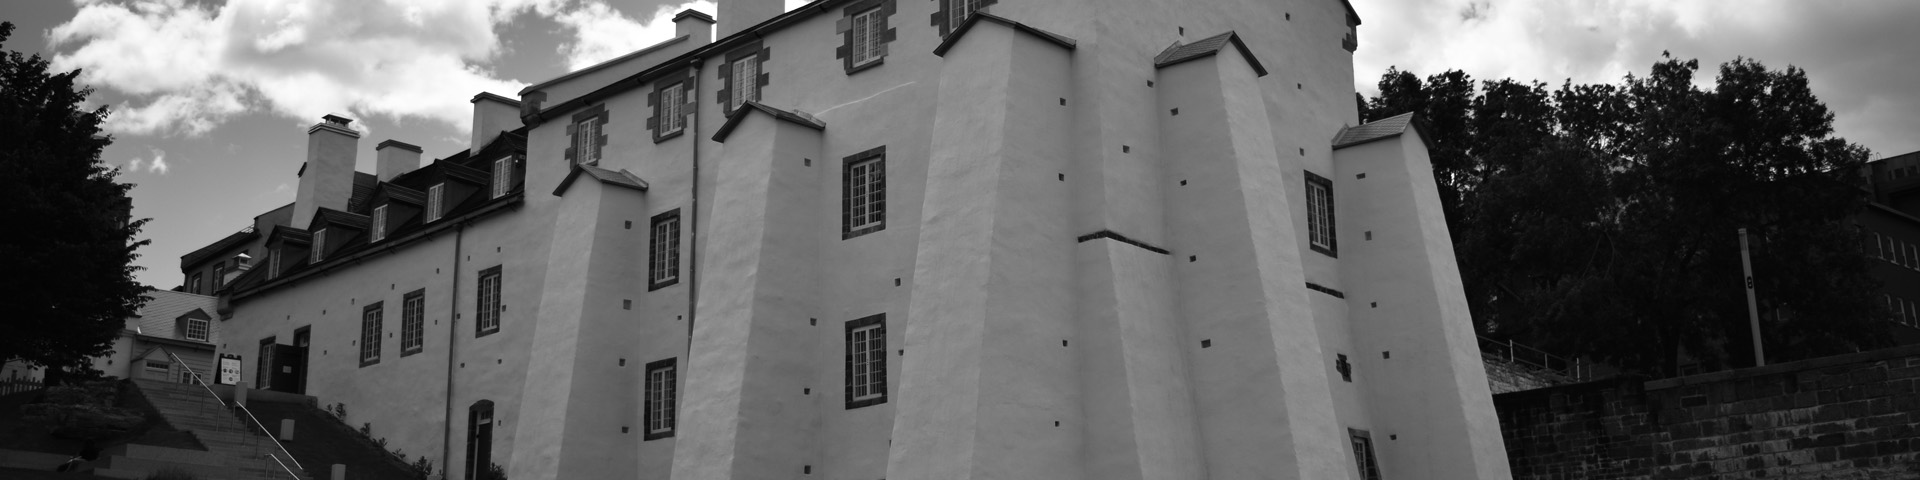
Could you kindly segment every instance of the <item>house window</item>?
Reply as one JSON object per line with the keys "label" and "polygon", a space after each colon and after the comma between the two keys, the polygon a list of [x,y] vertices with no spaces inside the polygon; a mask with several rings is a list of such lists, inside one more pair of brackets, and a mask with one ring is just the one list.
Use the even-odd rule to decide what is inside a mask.
{"label": "house window", "polygon": [[383,324],[383,310],[382,303],[376,302],[367,306],[363,311],[362,330],[360,345],[360,358],[362,367],[379,363],[380,357]]}
{"label": "house window", "polygon": [[886,216],[885,163],[885,147],[878,147],[843,159],[843,240],[884,229]]}
{"label": "house window", "polygon": [[1335,216],[1331,181],[1310,172],[1306,172],[1306,183],[1309,245],[1312,250],[1331,256],[1337,257],[1337,247],[1335,233]]}
{"label": "house window", "polygon": [[1881,236],[1878,232],[1873,232],[1873,246],[1870,254],[1875,258],[1883,258],[1884,255],[1882,249]]}
{"label": "house window", "polygon": [[494,161],[493,169],[492,188],[492,198],[498,198],[504,196],[509,192],[513,177],[513,167],[516,157],[512,156],[507,156]]}
{"label": "house window", "polygon": [[407,294],[403,300],[402,351],[402,357],[423,351],[424,326],[424,288]]}
{"label": "house window", "polygon": [[387,217],[387,205],[381,205],[375,207],[372,212],[371,223],[370,241],[375,242],[381,241],[385,237]]}
{"label": "house window", "polygon": [[676,401],[676,360],[671,358],[646,364],[645,430],[644,441],[672,437],[675,425]]}
{"label": "house window", "polygon": [[202,280],[202,275],[198,272],[189,275],[186,289],[188,293],[199,294],[202,292],[201,286]]}
{"label": "house window", "polygon": [[1360,480],[1381,480],[1382,476],[1379,467],[1369,432],[1349,428],[1351,444]]}
{"label": "house window", "polygon": [[209,341],[209,337],[210,323],[208,319],[190,317],[185,319],[184,330],[185,338],[192,340],[204,342]]}
{"label": "house window", "polygon": [[884,313],[846,322],[846,378],[845,397],[847,410],[886,402],[887,387],[886,382],[886,335]]}
{"label": "house window", "polygon": [[744,50],[744,55],[730,60],[728,72],[729,76],[727,87],[727,103],[728,111],[732,112],[749,100],[760,100],[760,73],[761,59],[757,48]]}
{"label": "house window", "polygon": [[679,213],[677,209],[653,216],[651,226],[651,238],[649,252],[649,290],[660,289],[677,283],[679,260],[678,242],[680,234],[680,222]]}
{"label": "house window", "polygon": [[501,267],[497,266],[481,271],[478,286],[476,337],[494,333],[499,331],[503,307],[501,298],[502,286],[502,276]]}
{"label": "house window", "polygon": [[444,183],[431,185],[428,190],[428,195],[425,221],[430,222],[438,220],[441,216],[443,203]]}
{"label": "house window", "polygon": [[278,249],[270,249],[268,255],[268,278],[271,279],[276,278],[280,271],[280,255]]}
{"label": "house window", "polygon": [[226,266],[224,261],[218,262],[214,265],[210,289],[207,290],[211,293],[217,292],[224,283],[224,279],[226,271]]}
{"label": "house window", "polygon": [[844,61],[843,68],[850,74],[869,67],[877,66],[887,54],[887,46],[895,37],[895,30],[888,28],[888,17],[896,11],[895,0],[868,0],[853,3],[845,9],[847,16],[839,21],[836,28],[843,36],[843,45],[836,50],[836,57]]}
{"label": "house window", "polygon": [[601,157],[600,143],[598,139],[601,135],[601,123],[597,114],[583,119],[577,119],[575,125],[574,146],[575,158],[578,163],[589,165],[597,164]]}
{"label": "house window", "polygon": [[656,119],[657,125],[656,138],[660,138],[683,131],[686,122],[685,105],[687,101],[684,88],[685,82],[677,82],[662,87],[658,93],[656,101]]}
{"label": "house window", "polygon": [[166,375],[170,373],[170,364],[163,361],[144,361],[144,367],[147,372],[163,375]]}
{"label": "house window", "polygon": [[948,35],[974,13],[982,10],[990,4],[998,3],[994,0],[938,0],[939,10],[932,15],[932,24],[938,27],[937,32],[943,37]]}
{"label": "house window", "polygon": [[326,233],[326,229],[315,230],[312,236],[310,258],[310,264],[317,264],[321,262],[324,257]]}

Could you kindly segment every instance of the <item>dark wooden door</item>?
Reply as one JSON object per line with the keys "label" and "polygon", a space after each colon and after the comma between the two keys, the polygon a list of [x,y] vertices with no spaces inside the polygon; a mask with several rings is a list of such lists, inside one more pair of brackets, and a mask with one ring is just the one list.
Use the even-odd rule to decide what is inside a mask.
{"label": "dark wooden door", "polygon": [[492,480],[486,473],[490,466],[492,428],[494,423],[493,416],[493,403],[488,400],[481,400],[470,407],[468,431],[467,458],[465,476],[466,480]]}
{"label": "dark wooden door", "polygon": [[288,357],[293,360],[293,373],[294,379],[292,393],[305,394],[307,389],[308,379],[309,348],[311,343],[311,334],[310,327],[302,327],[294,332],[293,348]]}

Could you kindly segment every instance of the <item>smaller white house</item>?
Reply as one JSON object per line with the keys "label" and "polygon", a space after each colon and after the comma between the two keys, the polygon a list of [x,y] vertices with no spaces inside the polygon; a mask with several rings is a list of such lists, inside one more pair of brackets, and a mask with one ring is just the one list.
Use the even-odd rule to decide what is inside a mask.
{"label": "smaller white house", "polygon": [[188,368],[202,376],[204,382],[213,383],[214,349],[219,333],[219,326],[213,315],[216,305],[216,297],[173,291],[153,291],[148,294],[148,300],[134,317],[129,317],[114,343],[112,352],[94,360],[93,367],[111,377],[156,379],[191,383]]}

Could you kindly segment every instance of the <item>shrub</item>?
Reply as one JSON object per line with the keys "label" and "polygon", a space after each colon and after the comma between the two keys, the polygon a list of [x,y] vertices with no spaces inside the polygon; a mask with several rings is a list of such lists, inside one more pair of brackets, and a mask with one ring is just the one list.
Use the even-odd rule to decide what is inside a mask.
{"label": "shrub", "polygon": [[509,480],[503,467],[496,463],[491,463],[485,471],[475,477],[479,480]]}
{"label": "shrub", "polygon": [[424,455],[420,455],[417,460],[410,465],[417,475],[417,478],[426,479],[431,477],[435,468],[434,463]]}
{"label": "shrub", "polygon": [[125,434],[143,425],[147,419],[135,410],[113,406],[119,384],[111,381],[96,381],[52,387],[48,389],[41,402],[22,407],[23,420],[47,428],[50,435],[62,438],[99,441]]}

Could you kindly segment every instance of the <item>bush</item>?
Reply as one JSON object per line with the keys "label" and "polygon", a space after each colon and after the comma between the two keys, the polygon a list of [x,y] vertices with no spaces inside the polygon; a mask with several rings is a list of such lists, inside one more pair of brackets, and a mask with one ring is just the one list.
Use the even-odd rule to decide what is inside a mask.
{"label": "bush", "polygon": [[426,479],[431,477],[435,468],[434,463],[424,455],[420,455],[415,462],[410,465],[420,479]]}
{"label": "bush", "polygon": [[196,480],[196,477],[190,472],[172,468],[166,468],[155,472],[144,478],[144,480]]}
{"label": "bush", "polygon": [[40,403],[27,405],[22,408],[23,420],[47,428],[50,435],[70,439],[100,441],[127,434],[145,423],[146,418],[137,411],[113,406],[118,392],[118,384],[111,381],[95,381],[49,388]]}

